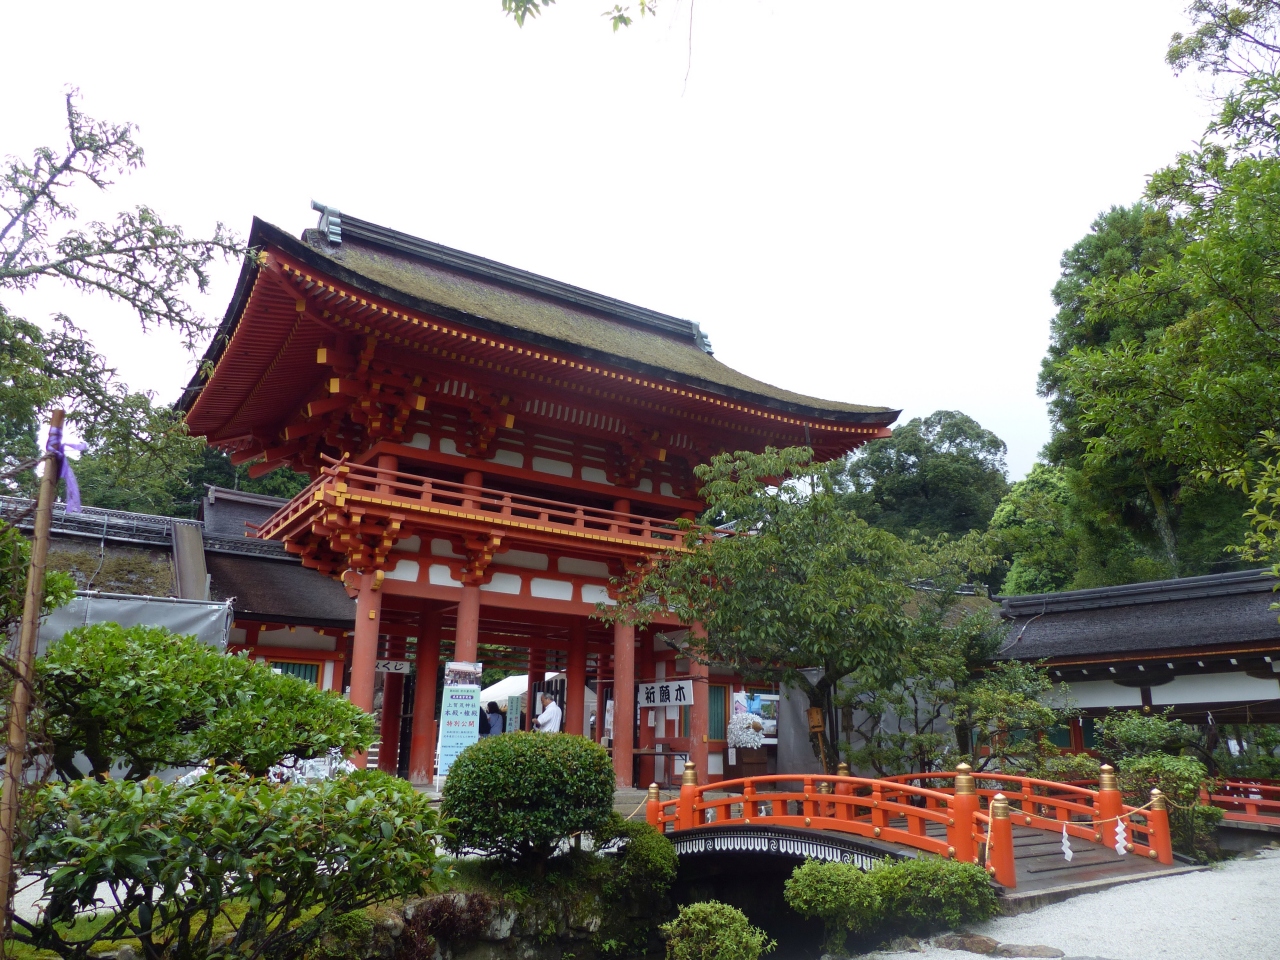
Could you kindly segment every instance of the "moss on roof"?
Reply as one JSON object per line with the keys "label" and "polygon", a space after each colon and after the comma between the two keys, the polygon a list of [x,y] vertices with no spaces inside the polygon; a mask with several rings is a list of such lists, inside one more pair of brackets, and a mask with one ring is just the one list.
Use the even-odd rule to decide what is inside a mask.
{"label": "moss on roof", "polygon": [[347,271],[428,307],[434,305],[508,328],[515,336],[531,334],[569,346],[593,351],[622,361],[624,366],[641,365],[670,372],[721,392],[731,391],[814,411],[818,415],[835,415],[834,419],[864,419],[847,415],[871,415],[867,420],[890,423],[898,412],[890,408],[824,400],[782,389],[736,371],[702,350],[693,340],[636,325],[548,297],[541,296],[371,244],[350,240],[334,246],[317,230],[307,230],[303,238],[309,252]]}

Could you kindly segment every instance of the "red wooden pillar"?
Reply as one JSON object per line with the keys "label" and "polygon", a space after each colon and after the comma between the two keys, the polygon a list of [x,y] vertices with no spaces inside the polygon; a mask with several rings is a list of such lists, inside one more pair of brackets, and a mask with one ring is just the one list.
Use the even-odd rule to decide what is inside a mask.
{"label": "red wooden pillar", "polygon": [[[690,717],[690,758],[696,767],[698,785],[706,784],[708,775],[709,689],[708,681],[709,669],[690,656],[689,663],[689,674],[693,681],[693,701]],[[705,632],[701,624],[694,624],[690,630],[696,637],[705,637]]]}
{"label": "red wooden pillar", "polygon": [[633,787],[633,745],[635,718],[635,626],[618,621],[614,626],[614,672],[613,762],[617,786],[622,787]]}
{"label": "red wooden pillar", "polygon": [[455,634],[454,661],[475,662],[478,655],[478,643],[480,612],[480,589],[477,583],[466,582],[462,588],[462,597],[458,606]]}
{"label": "red wooden pillar", "polygon": [[586,621],[582,618],[575,618],[572,622],[570,630],[570,643],[566,674],[566,695],[564,729],[567,733],[581,735],[585,734],[584,719],[584,692],[586,684],[586,662],[587,658]]}
{"label": "red wooden pillar", "polygon": [[[638,637],[637,672],[639,682],[649,682],[655,678],[655,663],[652,634],[645,632]],[[656,728],[649,724],[653,711],[638,709],[639,717],[639,735],[638,746],[643,749],[652,750],[656,742]],[[653,756],[642,756],[639,765],[639,785],[646,785],[654,782],[655,770],[655,760]]]}
{"label": "red wooden pillar", "polygon": [[415,784],[428,784],[433,781],[436,728],[435,714],[438,670],[440,654],[440,636],[441,616],[438,610],[423,614],[421,619],[415,659],[416,677],[409,768],[411,782]]}
{"label": "red wooden pillar", "polygon": [[[356,615],[351,657],[351,684],[350,701],[369,714],[373,712],[374,684],[380,626],[382,592],[374,587],[374,575],[367,574],[360,576],[359,589],[356,601]],[[366,756],[362,751],[351,758],[353,764],[359,768],[365,768]]]}
{"label": "red wooden pillar", "polygon": [[386,674],[384,679],[382,711],[380,727],[380,743],[378,759],[378,769],[395,776],[399,768],[399,751],[403,697],[404,676],[397,674]]}
{"label": "red wooden pillar", "polygon": [[534,684],[543,682],[545,678],[546,655],[544,651],[531,649],[528,656],[528,670],[526,690],[526,730],[531,731],[535,730],[534,721],[541,712],[540,696],[534,692]]}

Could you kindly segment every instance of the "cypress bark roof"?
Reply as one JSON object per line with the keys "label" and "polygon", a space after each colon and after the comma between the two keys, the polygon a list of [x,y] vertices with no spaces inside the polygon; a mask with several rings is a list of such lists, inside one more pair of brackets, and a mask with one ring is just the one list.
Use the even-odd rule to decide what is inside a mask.
{"label": "cypress bark roof", "polygon": [[1280,645],[1280,623],[1271,605],[1277,599],[1273,592],[1277,582],[1269,570],[1253,570],[1077,591],[1001,598],[1003,615],[1008,619],[1007,637],[1001,656],[1010,659],[1028,660],[1115,655],[1251,643]]}

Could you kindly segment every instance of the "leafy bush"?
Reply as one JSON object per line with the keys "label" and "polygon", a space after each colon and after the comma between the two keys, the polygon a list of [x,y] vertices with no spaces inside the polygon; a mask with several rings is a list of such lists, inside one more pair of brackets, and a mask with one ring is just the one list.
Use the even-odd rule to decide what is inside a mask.
{"label": "leafy bush", "polygon": [[593,844],[596,850],[605,851],[615,847],[619,850],[616,861],[606,878],[604,893],[608,899],[626,895],[651,899],[665,896],[676,877],[678,862],[674,844],[645,821],[629,821],[613,812],[607,821],[593,836]]}
{"label": "leafy bush", "polygon": [[867,875],[879,897],[883,922],[908,933],[923,934],[941,927],[952,928],[993,917],[997,910],[997,901],[987,874],[977,865],[928,856],[878,865]]}
{"label": "leafy bush", "polygon": [[809,860],[795,870],[784,886],[784,897],[788,905],[805,917],[822,919],[824,923],[826,952],[839,955],[843,953],[848,933],[868,929],[881,921],[881,898],[870,876],[853,864]]}
{"label": "leafy bush", "polygon": [[677,917],[660,928],[667,941],[666,960],[757,960],[762,954],[772,951],[776,945],[763,931],[751,925],[744,914],[731,906],[714,901],[707,901],[682,907]]}
{"label": "leafy bush", "polygon": [[987,919],[995,914],[998,905],[987,874],[978,866],[931,857],[882,863],[866,874],[853,864],[808,861],[796,869],[784,886],[786,903],[804,916],[823,919],[825,926],[826,950],[831,953],[842,953],[847,933],[893,929],[917,935]]}
{"label": "leafy bush", "polygon": [[1162,715],[1146,715],[1136,711],[1111,712],[1097,724],[1097,732],[1101,753],[1119,767],[1126,759],[1158,753],[1176,754],[1185,747],[1196,742],[1198,738],[1196,731],[1186,723],[1170,718],[1172,708],[1168,708]]}
{"label": "leafy bush", "polygon": [[1193,758],[1153,752],[1149,755],[1125,759],[1117,773],[1120,787],[1128,803],[1139,807],[1149,802],[1151,789],[1159,788],[1170,802],[1168,814],[1173,845],[1176,850],[1199,860],[1216,859],[1220,853],[1216,839],[1216,829],[1222,818],[1222,811],[1215,808],[1198,806],[1200,789],[1208,777],[1206,765]]}
{"label": "leafy bush", "polygon": [[237,764],[259,777],[275,764],[327,756],[333,749],[347,754],[365,748],[374,740],[374,719],[334,692],[320,692],[314,684],[276,672],[245,657],[230,657],[190,636],[178,636],[163,628],[102,623],[69,631],[36,664],[38,720],[52,743],[53,763],[64,779],[80,778],[74,759],[79,752],[89,760],[92,775],[103,776],[118,762],[129,764],[127,779],[142,779],[159,768],[193,766],[212,758],[216,764]]}
{"label": "leafy bush", "polygon": [[540,870],[564,840],[576,834],[596,832],[610,819],[615,777],[610,757],[603,748],[582,736],[514,733],[484,738],[460,752],[446,778],[442,799],[442,814],[457,821],[449,848],[456,852],[470,851]]}
{"label": "leafy bush", "polygon": [[[446,878],[436,849],[442,837],[436,812],[409,784],[373,770],[308,785],[281,786],[223,769],[205,775],[186,787],[157,781],[85,780],[43,788],[22,818],[16,853],[17,869],[45,887],[48,907],[37,919],[13,918],[15,939],[65,957],[85,956],[94,944],[129,937],[140,940],[145,958],[200,957],[222,950],[242,960],[256,960],[269,953],[277,960],[297,957],[338,915],[436,886]],[[213,944],[215,921],[242,912],[227,943]],[[101,925],[72,925],[79,915],[96,912]],[[96,897],[103,883],[114,892],[109,906]]]}

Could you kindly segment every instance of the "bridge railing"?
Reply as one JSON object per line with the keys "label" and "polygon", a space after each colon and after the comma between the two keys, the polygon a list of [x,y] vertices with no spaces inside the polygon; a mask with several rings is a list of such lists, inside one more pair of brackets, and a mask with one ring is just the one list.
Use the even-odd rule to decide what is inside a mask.
{"label": "bridge railing", "polygon": [[1224,811],[1224,819],[1228,821],[1273,825],[1280,825],[1280,784],[1259,780],[1228,779],[1207,785],[1201,789],[1201,803],[1218,807]]}
{"label": "bridge railing", "polygon": [[708,826],[768,825],[835,831],[898,844],[945,857],[982,864],[1002,886],[1016,887],[1013,838],[1013,825],[1071,835],[1087,842],[1115,846],[1118,842],[1127,851],[1170,865],[1173,861],[1165,798],[1153,790],[1151,802],[1140,809],[1125,805],[1110,767],[1105,768],[1101,789],[1094,791],[1081,786],[1003,774],[974,774],[963,763],[956,771],[881,778],[850,777],[844,764],[839,775],[775,775],[738,779],[699,786],[689,763],[678,799],[663,801],[651,786],[647,820],[659,831],[678,831]]}

